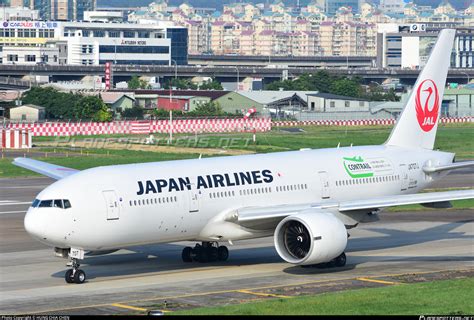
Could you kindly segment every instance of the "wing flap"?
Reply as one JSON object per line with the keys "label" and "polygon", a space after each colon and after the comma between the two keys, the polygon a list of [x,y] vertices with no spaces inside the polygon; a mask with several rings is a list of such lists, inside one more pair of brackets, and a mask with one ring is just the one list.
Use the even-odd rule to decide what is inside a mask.
{"label": "wing flap", "polygon": [[444,202],[448,201],[470,199],[474,198],[474,190],[458,190],[454,191],[450,191],[427,193],[413,194],[390,196],[361,200],[348,201],[340,203],[339,207],[339,211],[342,212],[352,211],[376,208],[382,208],[396,206],[415,204],[431,203]]}
{"label": "wing flap", "polygon": [[59,180],[80,171],[75,169],[74,169],[56,165],[41,161],[28,158],[15,158],[12,164],[34,172],[50,177],[54,179]]}
{"label": "wing flap", "polygon": [[355,218],[354,214],[367,212],[367,213],[379,208],[415,204],[427,204],[432,207],[436,207],[438,203],[443,208],[443,204],[453,200],[474,199],[474,190],[457,190],[453,191],[413,194],[389,196],[359,200],[343,201],[345,202],[328,201],[320,203],[311,203],[292,205],[283,205],[259,207],[250,207],[238,209],[235,221],[239,225],[250,228],[265,229],[273,227],[280,221],[286,217],[300,212],[307,209],[328,209],[335,213],[345,215],[360,222],[366,218],[364,215],[360,215]]}

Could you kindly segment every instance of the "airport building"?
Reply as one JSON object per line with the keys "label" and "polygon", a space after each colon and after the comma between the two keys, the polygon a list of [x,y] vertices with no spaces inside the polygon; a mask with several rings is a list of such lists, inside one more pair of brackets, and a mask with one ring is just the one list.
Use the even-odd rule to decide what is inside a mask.
{"label": "airport building", "polygon": [[0,63],[5,64],[54,64],[87,65],[101,65],[108,61],[118,64],[163,65],[169,65],[173,64],[182,65],[187,64],[188,59],[187,40],[187,29],[183,27],[178,27],[168,24],[101,23],[97,22],[80,22],[4,21],[0,27]]}
{"label": "airport building", "polygon": [[[447,26],[443,24],[437,25],[415,24],[409,25],[385,24],[379,26],[377,41],[377,66],[381,68],[404,68],[415,69],[422,68],[426,62],[437,38],[439,29],[456,26]],[[451,65],[452,67],[461,68],[472,68],[474,65],[474,27],[456,27],[457,31],[454,44]]]}

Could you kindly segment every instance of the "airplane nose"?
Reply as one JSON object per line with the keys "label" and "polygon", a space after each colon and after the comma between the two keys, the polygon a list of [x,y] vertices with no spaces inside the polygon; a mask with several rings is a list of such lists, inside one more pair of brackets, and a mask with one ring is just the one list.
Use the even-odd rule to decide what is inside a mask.
{"label": "airplane nose", "polygon": [[45,224],[41,214],[35,210],[30,209],[27,213],[24,220],[24,225],[26,232],[32,236],[32,237],[43,240],[46,240],[45,233]]}

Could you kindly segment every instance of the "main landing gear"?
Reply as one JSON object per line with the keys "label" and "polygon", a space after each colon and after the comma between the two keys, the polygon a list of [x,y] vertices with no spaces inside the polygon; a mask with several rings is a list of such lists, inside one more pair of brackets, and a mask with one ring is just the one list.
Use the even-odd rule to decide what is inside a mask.
{"label": "main landing gear", "polygon": [[72,257],[71,262],[72,269],[67,270],[65,274],[65,281],[68,283],[73,283],[80,284],[84,283],[86,279],[86,275],[84,271],[80,269],[79,270],[80,263],[79,265],[78,259],[73,258]]}
{"label": "main landing gear", "polygon": [[339,256],[328,262],[311,265],[304,265],[301,267],[306,268],[310,268],[314,267],[319,268],[327,268],[340,267],[344,267],[346,264],[347,258],[346,260],[346,255],[344,252],[339,255]]}
{"label": "main landing gear", "polygon": [[204,263],[204,262],[227,261],[229,254],[229,252],[226,246],[219,246],[217,242],[202,242],[202,244],[196,244],[194,248],[189,247],[185,247],[182,252],[182,260],[185,262],[190,262],[195,261]]}

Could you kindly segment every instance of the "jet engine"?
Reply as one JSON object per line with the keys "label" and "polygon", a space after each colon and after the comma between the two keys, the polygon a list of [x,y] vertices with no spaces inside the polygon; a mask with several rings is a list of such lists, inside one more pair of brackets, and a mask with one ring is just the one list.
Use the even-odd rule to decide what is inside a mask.
{"label": "jet engine", "polygon": [[290,263],[301,265],[310,265],[328,262],[341,255],[345,250],[347,243],[347,232],[343,223],[331,213],[318,210],[308,210],[295,215],[289,216],[281,221],[276,228],[274,236],[274,240],[276,249],[281,258]]}

